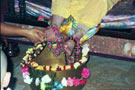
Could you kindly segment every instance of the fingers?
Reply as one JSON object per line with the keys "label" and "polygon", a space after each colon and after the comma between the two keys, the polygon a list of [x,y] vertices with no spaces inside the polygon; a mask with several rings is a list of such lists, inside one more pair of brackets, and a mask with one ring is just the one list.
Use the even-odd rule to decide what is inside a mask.
{"label": "fingers", "polygon": [[67,44],[66,43],[63,47],[67,55],[71,55],[71,50],[69,50],[69,48]]}
{"label": "fingers", "polygon": [[37,33],[36,37],[38,41],[43,42],[46,40],[46,35],[47,37],[46,33],[43,32],[39,30],[36,31]]}
{"label": "fingers", "polygon": [[40,36],[42,36],[46,37],[46,33],[39,30],[36,30],[36,32],[38,32]]}
{"label": "fingers", "polygon": [[41,41],[39,42],[44,42],[45,40],[43,36],[40,36],[39,33],[36,37],[38,42]]}
{"label": "fingers", "polygon": [[73,38],[78,37],[80,39],[82,36],[83,38],[83,32],[81,31],[77,32],[73,35]]}
{"label": "fingers", "polygon": [[50,27],[49,29],[45,31],[47,35],[46,38],[47,36],[47,41],[56,41],[56,36],[54,32]]}
{"label": "fingers", "polygon": [[63,47],[67,55],[71,55],[74,47],[75,46],[75,42],[72,40],[68,40],[64,45]]}

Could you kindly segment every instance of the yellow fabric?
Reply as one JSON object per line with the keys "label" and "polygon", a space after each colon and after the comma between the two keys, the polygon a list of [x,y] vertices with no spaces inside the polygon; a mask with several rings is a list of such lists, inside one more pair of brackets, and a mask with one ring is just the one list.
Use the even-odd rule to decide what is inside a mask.
{"label": "yellow fabric", "polygon": [[84,24],[91,28],[96,25],[100,23],[102,18],[105,16],[109,9],[110,10],[113,6],[114,5],[120,0],[52,0],[52,14],[54,14],[59,15],[65,18],[68,18],[71,14],[74,17],[77,22]]}

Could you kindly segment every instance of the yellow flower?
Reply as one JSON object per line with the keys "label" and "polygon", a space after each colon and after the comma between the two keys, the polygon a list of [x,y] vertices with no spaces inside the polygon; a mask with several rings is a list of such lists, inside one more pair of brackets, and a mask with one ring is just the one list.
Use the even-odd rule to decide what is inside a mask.
{"label": "yellow flower", "polygon": [[64,67],[62,65],[58,66],[62,69],[60,70],[64,70]]}
{"label": "yellow flower", "polygon": [[40,44],[35,48],[38,49],[43,46],[42,45],[42,44]]}
{"label": "yellow flower", "polygon": [[51,68],[51,71],[56,71],[56,68]]}
{"label": "yellow flower", "polygon": [[88,52],[84,52],[82,55],[83,57],[86,56],[87,56]]}
{"label": "yellow flower", "polygon": [[28,58],[28,54],[26,54],[26,56],[22,59],[26,61]]}
{"label": "yellow flower", "polygon": [[43,70],[45,69],[41,66],[39,66],[35,69],[39,70]]}
{"label": "yellow flower", "polygon": [[49,66],[46,66],[46,70],[49,71],[50,67],[49,69]]}
{"label": "yellow flower", "polygon": [[65,29],[65,27],[63,26],[60,27],[60,32],[62,33]]}
{"label": "yellow flower", "polygon": [[76,69],[81,65],[79,64],[81,63],[77,62],[75,63],[74,64],[74,68]]}
{"label": "yellow flower", "polygon": [[43,50],[43,47],[40,47],[40,50]]}
{"label": "yellow flower", "polygon": [[52,48],[56,48],[57,46],[57,44],[53,44],[52,47]]}
{"label": "yellow flower", "polygon": [[40,85],[41,89],[41,90],[45,90],[46,86],[42,81]]}
{"label": "yellow flower", "polygon": [[37,63],[33,62],[30,64],[34,67],[37,67],[39,65]]}
{"label": "yellow flower", "polygon": [[31,60],[32,59],[31,55],[29,55],[28,60]]}
{"label": "yellow flower", "polygon": [[82,57],[81,61],[80,59],[81,63],[85,63],[87,60],[87,58],[86,57]]}
{"label": "yellow flower", "polygon": [[52,66],[51,70],[54,71],[56,71],[58,66],[58,64],[54,64],[56,65]]}
{"label": "yellow flower", "polygon": [[28,51],[25,52],[29,54],[32,53],[33,53],[33,49],[31,48],[29,48]]}
{"label": "yellow flower", "polygon": [[80,43],[81,44],[87,40],[87,36],[83,36],[80,40],[79,44]]}
{"label": "yellow flower", "polygon": [[35,57],[38,55],[34,54]]}
{"label": "yellow flower", "polygon": [[43,47],[44,46],[47,44],[43,43]]}
{"label": "yellow flower", "polygon": [[66,65],[65,68],[66,70],[71,69],[71,66],[70,65]]}

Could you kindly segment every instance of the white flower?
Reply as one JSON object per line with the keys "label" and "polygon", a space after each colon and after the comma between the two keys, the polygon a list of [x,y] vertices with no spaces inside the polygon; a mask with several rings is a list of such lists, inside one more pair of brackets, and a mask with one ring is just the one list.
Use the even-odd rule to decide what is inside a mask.
{"label": "white flower", "polygon": [[86,47],[82,49],[82,53],[89,52],[89,48],[87,47]]}
{"label": "white flower", "polygon": [[28,72],[23,72],[22,74],[24,79],[25,78],[31,74]]}
{"label": "white flower", "polygon": [[31,83],[33,80],[33,78],[31,78],[28,76],[27,75],[25,79],[24,77],[24,82],[28,84],[32,84]]}
{"label": "white flower", "polygon": [[82,56],[86,56],[88,54],[89,50],[89,48],[88,47],[84,47],[82,50]]}
{"label": "white flower", "polygon": [[64,76],[61,82],[62,85],[66,87],[67,87],[67,81],[65,77]]}
{"label": "white flower", "polygon": [[22,59],[26,61],[27,60],[29,55],[27,53],[26,56]]}
{"label": "white flower", "polygon": [[89,47],[89,44],[84,44],[82,47],[84,48]]}
{"label": "white flower", "polygon": [[35,83],[36,86],[40,85],[39,84],[39,78],[36,78]]}
{"label": "white flower", "polygon": [[86,57],[82,57],[82,59],[80,60],[83,64],[84,63],[88,60],[87,59]]}
{"label": "white flower", "polygon": [[47,75],[44,75],[41,80],[42,80],[43,83],[47,83],[51,82],[51,78]]}
{"label": "white flower", "polygon": [[33,49],[31,48],[27,50],[26,53],[29,54],[33,53]]}
{"label": "white flower", "polygon": [[36,49],[38,49],[43,46],[40,44],[36,46]]}

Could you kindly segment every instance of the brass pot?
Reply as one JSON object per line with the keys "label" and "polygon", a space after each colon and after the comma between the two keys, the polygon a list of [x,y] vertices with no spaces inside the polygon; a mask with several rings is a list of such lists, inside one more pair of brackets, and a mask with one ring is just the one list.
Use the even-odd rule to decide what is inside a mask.
{"label": "brass pot", "polygon": [[[59,56],[54,56],[52,52],[50,50],[48,53],[48,49],[50,48],[46,47],[44,49],[40,54],[40,55],[37,56],[34,60],[40,65],[53,65],[57,64],[61,65],[65,65],[66,61],[65,63],[65,56],[62,52]],[[82,70],[85,66],[86,68],[86,64],[87,63],[83,64],[79,67],[76,69],[67,70],[63,71],[56,71],[56,75],[55,80],[59,80],[61,81],[63,77],[67,77],[65,78],[72,77],[80,77],[81,75]],[[69,87],[65,87],[61,90],[83,90],[81,89],[85,86],[80,85],[76,87],[74,86],[70,87],[68,86]],[[35,84],[36,83],[33,83],[30,85],[32,90],[37,90]],[[47,75],[48,73],[49,77],[51,75],[55,72],[52,71],[45,71]],[[79,58],[81,58],[80,55]]]}

